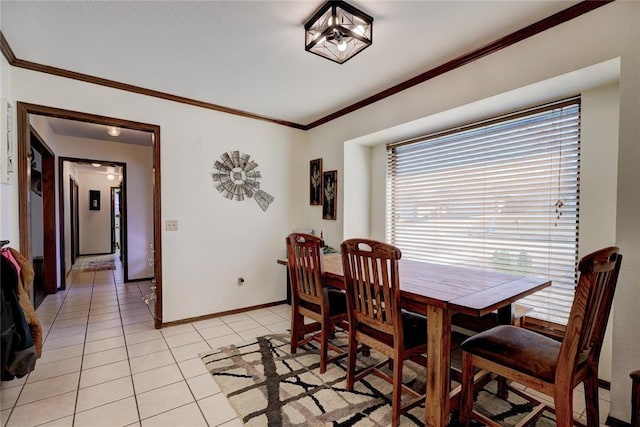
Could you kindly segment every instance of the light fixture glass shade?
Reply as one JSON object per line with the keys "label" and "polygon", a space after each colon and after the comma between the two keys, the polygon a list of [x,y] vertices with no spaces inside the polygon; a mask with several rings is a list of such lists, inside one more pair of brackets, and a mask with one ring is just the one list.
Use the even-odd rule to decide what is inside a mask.
{"label": "light fixture glass shade", "polygon": [[341,0],[330,0],[319,9],[305,25],[305,50],[321,56],[338,63],[344,63],[361,51],[372,44],[372,28],[373,18],[365,13]]}
{"label": "light fixture glass shade", "polygon": [[108,174],[107,177],[107,178],[109,181],[113,181],[115,178],[116,177],[112,174]]}
{"label": "light fixture glass shade", "polygon": [[111,136],[116,137],[120,135],[121,133],[121,129],[118,127],[112,126],[108,126],[107,131],[107,133]]}

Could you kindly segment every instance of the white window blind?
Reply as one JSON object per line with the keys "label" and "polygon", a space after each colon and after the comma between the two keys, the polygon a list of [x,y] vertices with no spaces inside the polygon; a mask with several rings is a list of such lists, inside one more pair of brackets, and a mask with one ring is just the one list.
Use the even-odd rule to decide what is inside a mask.
{"label": "white window blind", "polygon": [[406,142],[388,145],[387,186],[387,240],[401,249],[405,258],[550,278],[552,286],[525,299],[521,302],[534,308],[533,317],[566,325],[573,298],[576,280],[579,194],[580,114],[580,99],[571,99]]}

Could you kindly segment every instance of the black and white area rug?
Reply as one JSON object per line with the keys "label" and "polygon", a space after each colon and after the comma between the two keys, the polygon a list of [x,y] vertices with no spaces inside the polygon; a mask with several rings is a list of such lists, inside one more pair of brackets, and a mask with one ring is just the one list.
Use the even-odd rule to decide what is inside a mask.
{"label": "black and white area rug", "polygon": [[[319,374],[319,355],[316,343],[311,343],[297,350],[296,354],[290,354],[289,334],[275,334],[258,338],[246,344],[223,347],[200,356],[243,423],[249,426],[390,426],[392,386],[388,383],[372,374],[357,382],[352,393],[345,390],[346,357],[329,365],[325,374]],[[505,425],[514,425],[532,409],[533,404],[511,392],[508,401],[495,397],[495,382],[491,382],[479,392],[476,409]],[[403,382],[416,390],[424,390],[424,368],[411,362],[406,362],[403,371]],[[402,416],[401,426],[424,426],[424,406],[419,406]],[[535,425],[541,427],[555,425],[552,414],[546,413]],[[358,362],[364,366],[379,360],[372,350],[372,356],[366,359],[359,355]],[[346,347],[346,338],[341,344]]]}

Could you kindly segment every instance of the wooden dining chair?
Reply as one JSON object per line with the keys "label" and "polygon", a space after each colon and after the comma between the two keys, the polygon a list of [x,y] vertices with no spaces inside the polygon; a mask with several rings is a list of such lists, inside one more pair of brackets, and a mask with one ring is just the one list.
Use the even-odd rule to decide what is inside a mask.
{"label": "wooden dining chair", "polygon": [[[342,243],[341,248],[349,317],[349,341],[346,389],[352,392],[355,382],[372,373],[392,383],[392,425],[397,427],[402,413],[423,402],[425,397],[402,384],[402,370],[404,361],[410,357],[426,366],[427,335],[426,318],[401,309],[398,270],[398,261],[401,257],[401,250],[391,245],[367,239],[349,239]],[[367,367],[356,373],[356,356],[358,343],[378,351],[388,358],[378,364]],[[403,389],[415,398],[401,407],[401,398]],[[379,369],[392,361],[392,377]]]}
{"label": "wooden dining chair", "polygon": [[[584,256],[577,266],[580,274],[564,338],[561,342],[529,330],[512,326],[498,326],[474,336],[463,342],[463,376],[460,421],[468,426],[472,418],[490,426],[499,425],[473,409],[474,384],[473,379],[476,368],[497,374],[553,397],[557,426],[566,427],[573,425],[573,390],[580,382],[584,383],[588,426],[599,426],[598,389],[598,365],[601,348],[612,303],[622,258],[617,247],[609,247]],[[519,425],[527,424],[536,420],[547,407],[541,403]]]}
{"label": "wooden dining chair", "polygon": [[[327,365],[345,352],[329,342],[329,337],[335,330],[336,325],[342,323],[342,328],[347,329],[346,322],[348,317],[345,293],[337,289],[326,287],[322,268],[323,240],[313,235],[293,233],[286,237],[287,255],[292,299],[291,334],[291,353],[295,354],[298,347],[302,346],[313,340],[320,343],[320,373],[325,373]],[[305,325],[304,316],[314,319],[316,323]],[[338,353],[336,357],[328,358],[328,349]]]}

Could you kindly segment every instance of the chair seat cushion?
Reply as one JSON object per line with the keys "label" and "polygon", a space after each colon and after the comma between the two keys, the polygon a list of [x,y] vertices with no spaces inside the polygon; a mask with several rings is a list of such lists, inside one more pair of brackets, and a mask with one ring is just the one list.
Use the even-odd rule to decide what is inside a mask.
{"label": "chair seat cushion", "polygon": [[403,331],[404,337],[404,348],[412,348],[417,346],[426,344],[427,340],[427,320],[424,316],[404,310],[402,310]]}
{"label": "chair seat cushion", "polygon": [[555,370],[560,349],[561,343],[557,341],[532,331],[518,327],[502,325],[498,326],[469,338],[462,343],[462,349],[467,352],[551,383],[555,382]]}
{"label": "chair seat cushion", "polygon": [[347,313],[347,304],[346,293],[342,291],[335,289],[328,289],[329,308],[330,316],[333,316]]}
{"label": "chair seat cushion", "polygon": [[[333,317],[334,316],[345,314],[346,316],[347,310],[347,303],[346,296],[345,292],[335,289],[328,289],[329,316]],[[300,305],[305,308],[319,314],[321,313],[320,305],[301,299],[299,302]]]}
{"label": "chair seat cushion", "polygon": [[[404,340],[403,344],[405,349],[410,349],[427,343],[427,321],[425,317],[402,309],[403,334]],[[364,323],[360,323],[357,328],[365,334],[372,337],[390,347],[394,346],[393,335],[383,332]]]}

